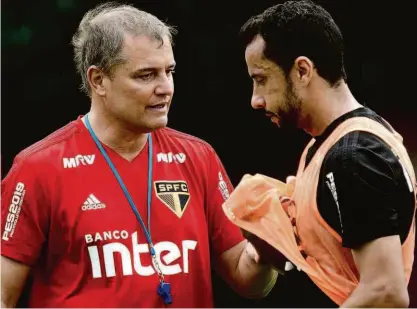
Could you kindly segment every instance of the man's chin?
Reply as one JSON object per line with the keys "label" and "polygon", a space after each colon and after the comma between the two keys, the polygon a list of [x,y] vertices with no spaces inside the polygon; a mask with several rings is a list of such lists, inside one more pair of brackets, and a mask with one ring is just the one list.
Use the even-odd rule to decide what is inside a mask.
{"label": "man's chin", "polygon": [[168,124],[168,117],[161,117],[160,119],[156,119],[148,123],[147,128],[149,131],[149,132],[153,131],[166,127]]}

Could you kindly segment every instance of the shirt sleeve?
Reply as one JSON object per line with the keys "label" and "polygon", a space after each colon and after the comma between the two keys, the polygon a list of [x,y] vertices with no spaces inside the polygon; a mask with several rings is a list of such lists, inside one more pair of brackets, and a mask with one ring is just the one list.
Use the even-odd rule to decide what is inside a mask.
{"label": "shirt sleeve", "polygon": [[209,234],[212,252],[217,256],[219,256],[226,251],[244,240],[243,236],[239,228],[231,222],[224,213],[222,205],[232,191],[233,187],[221,161],[214,150],[210,149],[209,158],[208,191],[207,198],[206,196],[207,204],[208,218]]}
{"label": "shirt sleeve", "polygon": [[381,140],[372,134],[355,132],[343,140],[331,152],[325,161],[321,173],[321,185],[318,201],[319,210],[326,222],[340,234],[345,247],[354,248],[381,237],[397,235],[404,241],[408,233],[413,217],[414,203],[413,188],[409,186],[409,181],[400,162],[388,146]]}
{"label": "shirt sleeve", "polygon": [[46,201],[41,182],[38,170],[40,169],[35,162],[30,162],[29,159],[16,159],[10,171],[1,184],[1,206],[2,210],[1,223],[1,253],[2,255],[30,266],[36,263],[47,237],[49,213],[49,207]]}

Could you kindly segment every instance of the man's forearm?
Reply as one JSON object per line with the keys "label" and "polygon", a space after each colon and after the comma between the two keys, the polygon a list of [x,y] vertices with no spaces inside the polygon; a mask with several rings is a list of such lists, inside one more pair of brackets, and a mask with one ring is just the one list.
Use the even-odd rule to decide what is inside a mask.
{"label": "man's forearm", "polygon": [[16,306],[16,302],[18,301],[11,301],[13,300],[7,297],[7,296],[5,297],[4,293],[2,293],[0,303],[1,303],[1,307],[0,308],[15,308]]}
{"label": "man's forearm", "polygon": [[382,308],[404,308],[408,307],[409,299],[407,293],[396,291],[395,288],[384,286],[374,287],[360,283],[354,291],[342,305],[341,308],[363,308],[367,307]]}
{"label": "man's forearm", "polygon": [[278,272],[269,265],[256,262],[248,253],[246,249],[244,249],[240,257],[238,265],[236,271],[237,282],[239,282],[239,289],[244,296],[248,298],[261,298],[266,296],[271,291],[275,284],[278,276]]}

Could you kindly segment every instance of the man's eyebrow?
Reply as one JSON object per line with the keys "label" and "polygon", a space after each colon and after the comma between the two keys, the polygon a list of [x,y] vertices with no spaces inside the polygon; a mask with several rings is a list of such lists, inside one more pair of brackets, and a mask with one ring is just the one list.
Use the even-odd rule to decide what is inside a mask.
{"label": "man's eyebrow", "polygon": [[176,67],[176,62],[174,62],[167,67],[169,69],[171,69]]}
{"label": "man's eyebrow", "polygon": [[[135,74],[149,72],[156,71],[160,68],[153,67],[151,66],[146,66],[148,67],[143,67],[138,69],[133,72]],[[174,62],[166,67],[166,69],[172,69],[176,67],[176,63]]]}

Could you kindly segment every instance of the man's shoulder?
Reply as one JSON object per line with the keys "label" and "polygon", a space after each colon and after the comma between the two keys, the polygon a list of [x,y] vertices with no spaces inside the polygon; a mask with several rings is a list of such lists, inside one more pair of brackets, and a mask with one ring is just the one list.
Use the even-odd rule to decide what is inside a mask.
{"label": "man's shoulder", "polygon": [[354,131],[346,134],[333,145],[328,154],[331,157],[335,159],[346,160],[354,160],[356,161],[361,158],[359,154],[365,155],[376,156],[387,159],[389,158],[391,160],[395,155],[392,151],[390,146],[380,137],[374,133],[363,131]]}
{"label": "man's shoulder", "polygon": [[348,185],[350,180],[363,183],[367,186],[371,185],[375,188],[379,188],[383,185],[385,191],[398,182],[403,182],[404,178],[403,169],[401,164],[396,154],[385,141],[374,133],[362,131],[354,131],[346,134],[329,150],[324,159],[322,171],[326,174],[334,170],[338,170],[346,177],[346,184]]}
{"label": "man's shoulder", "polygon": [[[345,134],[339,138],[329,150],[326,157],[336,160],[354,160],[358,160],[358,153],[362,153],[376,155],[384,158],[387,157],[391,158],[393,155],[389,146],[376,132],[371,132],[359,130],[355,130]],[[393,134],[394,132],[392,126],[382,117],[370,110],[362,110],[352,117],[363,117],[368,118],[378,123]]]}
{"label": "man's shoulder", "polygon": [[170,142],[174,143],[179,146],[183,147],[186,149],[197,149],[199,150],[204,149],[210,152],[214,152],[212,145],[203,139],[187,133],[168,127],[166,127],[158,131],[158,135],[159,134],[164,137]]}
{"label": "man's shoulder", "polygon": [[71,122],[65,125],[51,133],[45,137],[30,145],[22,150],[17,154],[13,163],[15,165],[19,165],[24,162],[28,164],[40,164],[49,161],[58,152],[62,152],[66,146],[66,142],[77,133],[78,127],[75,121],[71,121]]}
{"label": "man's shoulder", "polygon": [[[355,166],[361,165],[372,166],[378,166],[378,170],[382,165],[391,165],[397,161],[397,157],[392,151],[390,147],[378,136],[372,133],[363,131],[354,131],[346,134],[337,141],[329,150],[326,154],[324,161],[325,165],[339,165],[346,169],[351,169]],[[351,170],[352,173],[355,170]]]}

